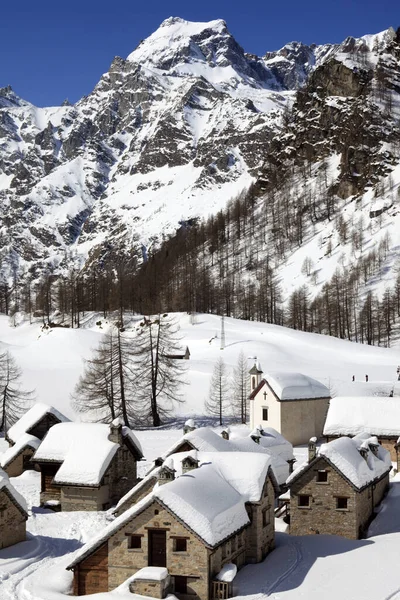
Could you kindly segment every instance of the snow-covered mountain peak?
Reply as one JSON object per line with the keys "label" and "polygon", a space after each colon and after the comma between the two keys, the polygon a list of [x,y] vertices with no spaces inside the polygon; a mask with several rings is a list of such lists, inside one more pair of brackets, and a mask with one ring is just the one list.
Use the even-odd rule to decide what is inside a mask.
{"label": "snow-covered mountain peak", "polygon": [[191,22],[175,17],[171,17],[163,22],[157,30],[140,44],[127,58],[128,62],[139,64],[143,67],[174,77],[202,77],[210,83],[235,88],[239,82],[243,82],[254,87],[266,87],[267,74],[261,63],[256,68],[252,61],[248,60],[243,49],[228,31],[225,21],[219,19],[208,22]]}
{"label": "snow-covered mountain peak", "polygon": [[19,97],[13,90],[11,86],[7,86],[5,87],[0,87],[0,108],[11,107],[15,107],[26,106],[30,104]]}

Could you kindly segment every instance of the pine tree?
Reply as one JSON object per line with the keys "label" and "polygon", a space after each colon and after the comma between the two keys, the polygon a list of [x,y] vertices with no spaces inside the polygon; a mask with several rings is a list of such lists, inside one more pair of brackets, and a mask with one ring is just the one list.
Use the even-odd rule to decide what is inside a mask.
{"label": "pine tree", "polygon": [[215,364],[210,385],[209,396],[205,403],[205,408],[208,413],[212,415],[218,416],[220,425],[222,425],[222,421],[229,398],[229,385],[226,366],[222,358],[220,357]]}
{"label": "pine tree", "polygon": [[26,411],[34,399],[34,392],[25,390],[21,386],[21,381],[22,371],[9,351],[5,351],[0,356],[0,431],[6,432]]}
{"label": "pine tree", "polygon": [[238,357],[237,365],[234,370],[233,389],[233,400],[232,404],[233,414],[244,424],[247,422],[248,412],[249,381],[248,368],[247,360],[242,350]]}

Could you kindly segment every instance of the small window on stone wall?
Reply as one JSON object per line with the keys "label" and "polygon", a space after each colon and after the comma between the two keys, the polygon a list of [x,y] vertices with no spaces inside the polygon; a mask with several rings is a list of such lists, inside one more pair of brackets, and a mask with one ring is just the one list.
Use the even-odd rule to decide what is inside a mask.
{"label": "small window on stone wall", "polygon": [[263,527],[266,527],[270,522],[270,512],[268,509],[264,509],[262,513],[263,525]]}
{"label": "small window on stone wall", "polygon": [[336,500],[336,506],[337,510],[347,510],[348,508],[348,498],[346,497],[337,497]]}
{"label": "small window on stone wall", "polygon": [[131,549],[141,549],[142,537],[143,536],[137,535],[130,535],[128,538],[128,548]]}
{"label": "small window on stone wall", "polygon": [[174,548],[174,552],[186,552],[187,550],[187,539],[185,538],[176,538],[175,537],[173,546]]}
{"label": "small window on stone wall", "polygon": [[310,496],[308,495],[299,495],[298,498],[298,506],[301,507],[305,508],[310,506]]}
{"label": "small window on stone wall", "polygon": [[325,470],[318,470],[317,473],[316,481],[319,483],[327,483],[328,481],[328,472]]}

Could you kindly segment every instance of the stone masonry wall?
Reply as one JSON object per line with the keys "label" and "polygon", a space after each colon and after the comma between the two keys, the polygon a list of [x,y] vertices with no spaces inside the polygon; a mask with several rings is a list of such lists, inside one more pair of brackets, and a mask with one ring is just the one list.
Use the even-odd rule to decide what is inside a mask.
{"label": "stone masonry wall", "polygon": [[[167,541],[166,566],[171,576],[178,575],[192,577],[187,583],[191,593],[189,597],[193,600],[208,600],[209,589],[208,566],[208,559],[209,551],[201,541],[155,500],[149,507],[126,524],[108,540],[109,590],[112,590],[141,568],[148,566],[148,529],[155,529],[166,530]],[[174,536],[187,537],[187,552],[174,552]],[[128,541],[131,534],[141,535],[141,549],[128,549]]]}
{"label": "stone masonry wall", "polygon": [[61,511],[100,511],[108,508],[109,490],[108,486],[102,486],[99,488],[94,488],[74,486],[61,486]]}
{"label": "stone masonry wall", "polygon": [[[325,460],[321,457],[312,468],[306,471],[290,488],[290,535],[324,534],[341,535],[350,539],[357,539],[359,522],[358,512],[362,510],[358,505],[357,498],[358,494]],[[348,497],[348,510],[337,510],[336,505],[336,496]],[[328,474],[328,483],[317,483],[316,478],[317,470],[326,470]],[[298,507],[298,498],[300,494],[311,496],[309,507]]]}
{"label": "stone masonry wall", "polygon": [[10,464],[3,470],[7,473],[9,477],[16,477],[20,475],[24,472],[24,458],[28,459],[32,457],[35,451],[34,449],[28,447],[18,454]]}
{"label": "stone masonry wall", "polygon": [[132,506],[137,503],[146,496],[153,488],[156,482],[156,477],[149,479],[137,492],[137,493],[132,496],[124,502],[123,502],[114,513],[118,516],[120,515]]}
{"label": "stone masonry wall", "polygon": [[[274,511],[275,495],[273,486],[269,477],[265,481],[262,497],[260,503],[248,505],[248,512],[251,513],[251,523],[246,532],[246,562],[253,563],[262,561],[265,557],[274,547],[275,540],[274,519]],[[266,513],[264,526],[264,512]]]}
{"label": "stone masonry wall", "polygon": [[4,491],[0,491],[0,549],[7,547],[25,540],[26,538],[26,518]]}
{"label": "stone masonry wall", "polygon": [[106,475],[109,479],[110,493],[110,505],[114,505],[136,484],[137,478],[137,463],[135,458],[124,443],[118,450],[112,461]]}

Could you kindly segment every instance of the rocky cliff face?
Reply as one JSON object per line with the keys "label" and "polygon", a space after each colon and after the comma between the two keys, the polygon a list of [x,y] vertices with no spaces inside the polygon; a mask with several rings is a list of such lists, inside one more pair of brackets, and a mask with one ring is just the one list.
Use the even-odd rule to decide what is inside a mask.
{"label": "rocky cliff face", "polygon": [[[262,57],[247,54],[230,34],[224,22],[190,23],[176,17],[167,20],[125,59],[116,57],[91,94],[72,106],[37,108],[19,98],[10,88],[0,89],[0,255],[4,274],[14,269],[32,269],[34,277],[47,269],[68,269],[72,259],[78,268],[116,249],[136,252],[175,230],[180,221],[213,214],[265,172],[265,160],[273,150],[277,156],[295,156],[312,160],[346,146],[341,155],[342,175],[335,184],[341,197],[358,192],[372,177],[354,180],[366,162],[361,131],[366,120],[371,123],[370,135],[376,151],[391,125],[383,124],[371,105],[364,110],[364,100],[372,94],[373,82],[379,78],[385,88],[398,86],[398,46],[393,31],[359,40],[350,38],[341,45],[305,46],[295,42]],[[359,143],[352,145],[348,138],[334,134],[340,121],[342,131],[359,131]],[[392,164],[392,157],[384,157],[385,166]],[[316,148],[321,143],[326,150]]]}

